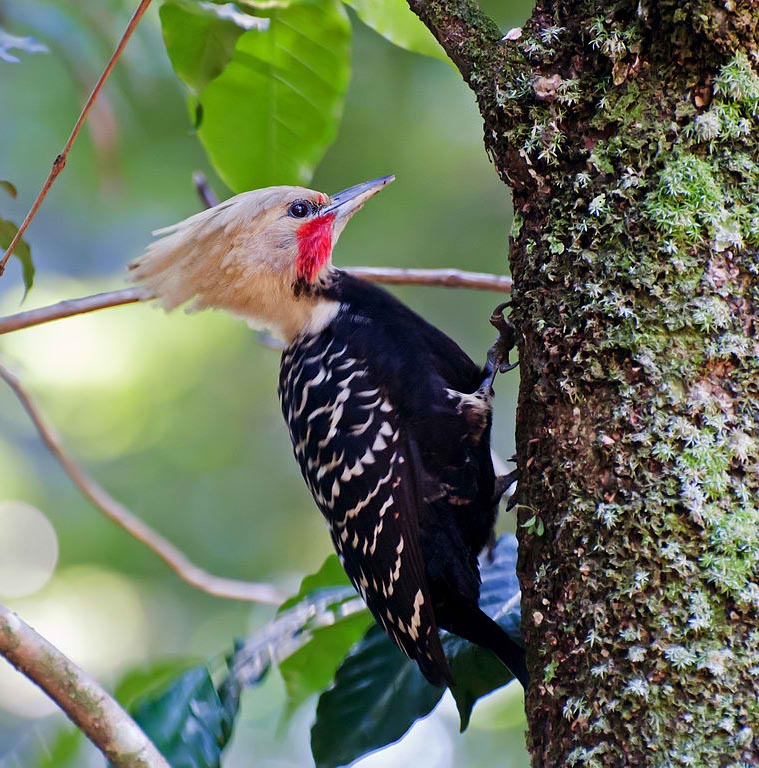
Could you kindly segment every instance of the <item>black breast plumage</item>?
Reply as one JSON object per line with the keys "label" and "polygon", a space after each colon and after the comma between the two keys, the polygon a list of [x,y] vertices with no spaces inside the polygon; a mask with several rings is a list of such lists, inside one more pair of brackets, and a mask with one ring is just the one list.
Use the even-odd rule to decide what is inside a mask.
{"label": "black breast plumage", "polygon": [[283,352],[279,388],[282,410],[290,432],[295,455],[311,493],[327,521],[336,550],[349,577],[378,622],[405,653],[416,660],[425,676],[436,685],[452,681],[438,633],[438,626],[468,636],[471,611],[478,613],[479,575],[476,559],[494,524],[493,473],[489,452],[490,406],[475,395],[482,373],[450,339],[382,290],[337,271],[322,299],[339,302],[340,308],[333,320],[317,334],[301,336]]}

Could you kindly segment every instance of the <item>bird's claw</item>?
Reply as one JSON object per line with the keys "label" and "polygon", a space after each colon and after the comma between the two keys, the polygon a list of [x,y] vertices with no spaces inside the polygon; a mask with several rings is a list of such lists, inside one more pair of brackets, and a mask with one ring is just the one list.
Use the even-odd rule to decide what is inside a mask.
{"label": "bird's claw", "polygon": [[500,335],[488,351],[486,368],[488,375],[482,386],[492,388],[496,373],[505,373],[514,369],[519,365],[518,361],[511,363],[510,358],[510,352],[516,345],[516,327],[504,317],[503,310],[512,305],[509,300],[498,305],[493,311],[490,318],[490,322]]}
{"label": "bird's claw", "polygon": [[494,490],[493,503],[495,505],[499,503],[506,492],[512,485],[518,481],[519,477],[519,469],[515,469],[507,474],[496,477]]}

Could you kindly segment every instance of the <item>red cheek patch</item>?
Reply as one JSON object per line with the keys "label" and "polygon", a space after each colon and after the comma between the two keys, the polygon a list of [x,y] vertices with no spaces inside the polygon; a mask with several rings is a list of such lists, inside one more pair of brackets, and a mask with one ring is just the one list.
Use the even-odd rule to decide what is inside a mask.
{"label": "red cheek patch", "polygon": [[297,277],[311,283],[316,277],[320,270],[329,259],[332,248],[332,240],[333,224],[335,217],[334,212],[316,218],[303,224],[297,231],[298,254],[296,262]]}

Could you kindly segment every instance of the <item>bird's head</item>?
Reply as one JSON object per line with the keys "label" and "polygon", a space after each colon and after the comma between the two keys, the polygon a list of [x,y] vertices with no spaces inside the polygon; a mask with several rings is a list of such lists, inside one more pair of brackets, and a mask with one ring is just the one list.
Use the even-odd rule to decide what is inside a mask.
{"label": "bird's head", "polygon": [[387,176],[350,187],[332,196],[301,187],[271,187],[242,193],[174,225],[154,232],[161,237],[153,242],[141,256],[129,265],[133,279],[144,287],[145,297],[155,298],[167,311],[191,301],[190,309],[221,308],[243,317],[253,325],[269,328],[288,342],[312,321],[314,313],[323,302],[317,289],[330,276],[332,249],[348,221],[367,201],[395,178]]}

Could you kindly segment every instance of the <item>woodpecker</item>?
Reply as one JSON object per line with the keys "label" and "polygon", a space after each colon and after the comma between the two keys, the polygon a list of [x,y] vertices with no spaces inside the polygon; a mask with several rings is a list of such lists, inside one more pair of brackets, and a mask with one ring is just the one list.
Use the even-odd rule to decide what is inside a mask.
{"label": "woodpecker", "polygon": [[284,186],[248,191],[154,234],[162,236],[129,266],[136,281],[167,310],[189,303],[191,309],[221,308],[247,320],[255,328],[267,328],[286,344],[281,360],[279,397],[297,461],[310,492],[326,520],[335,548],[347,574],[376,620],[433,685],[453,684],[438,630],[442,628],[493,651],[524,686],[527,682],[523,650],[478,607],[480,584],[478,557],[492,535],[500,494],[490,454],[492,383],[497,372],[511,367],[495,349],[482,369],[452,340],[384,290],[332,266],[333,248],[350,217],[395,177],[387,176],[351,187],[331,196],[305,188]]}

